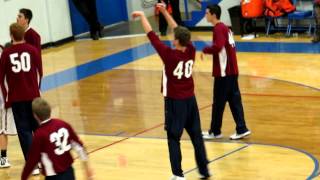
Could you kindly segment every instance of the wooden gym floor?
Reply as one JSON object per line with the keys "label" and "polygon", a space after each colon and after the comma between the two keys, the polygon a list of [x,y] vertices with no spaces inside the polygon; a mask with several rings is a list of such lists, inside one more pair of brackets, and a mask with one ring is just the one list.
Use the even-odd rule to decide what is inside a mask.
{"label": "wooden gym floor", "polygon": [[[171,174],[165,133],[163,129],[163,99],[160,90],[162,63],[145,37],[120,38],[94,41],[80,41],[66,44],[56,48],[43,50],[43,60],[45,76],[41,94],[53,105],[53,116],[62,118],[72,124],[83,140],[90,155],[90,163],[95,172],[95,179],[101,180],[148,179],[161,180],[170,178]],[[229,141],[228,136],[234,132],[234,123],[228,105],[225,109],[223,127],[224,139],[217,141],[206,141],[206,148],[210,162],[209,167],[214,179],[312,179],[319,173],[320,145],[320,82],[319,74],[320,64],[320,45],[309,44],[310,37],[287,38],[275,35],[270,37],[261,37],[246,43],[237,36],[238,60],[240,72],[239,80],[247,123],[252,133],[251,137],[238,141]],[[196,95],[199,106],[203,131],[208,129],[210,123],[212,96],[211,57],[207,56],[204,61],[200,61],[199,54],[194,69]],[[9,138],[8,156],[13,167],[6,169],[0,169],[0,179],[12,180],[19,179],[24,162],[17,138],[16,136]],[[198,179],[192,145],[185,134],[181,144],[183,155],[183,168],[187,179]],[[198,50],[211,41],[211,32],[192,32],[193,38]],[[80,163],[77,159],[74,165],[78,179],[84,179]],[[40,175],[31,179],[43,179]],[[164,40],[170,39],[172,35],[168,35]]]}

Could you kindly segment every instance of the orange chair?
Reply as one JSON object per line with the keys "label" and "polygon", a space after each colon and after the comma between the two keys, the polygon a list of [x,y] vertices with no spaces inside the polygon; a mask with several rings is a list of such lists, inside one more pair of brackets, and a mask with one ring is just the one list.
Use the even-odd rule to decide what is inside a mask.
{"label": "orange chair", "polygon": [[255,18],[263,16],[264,10],[264,0],[242,0],[241,2],[241,6],[242,16],[245,18]]}

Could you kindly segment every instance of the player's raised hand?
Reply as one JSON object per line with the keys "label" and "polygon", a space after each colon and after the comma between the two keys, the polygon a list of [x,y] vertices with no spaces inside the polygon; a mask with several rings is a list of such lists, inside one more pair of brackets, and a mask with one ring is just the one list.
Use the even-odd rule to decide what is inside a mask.
{"label": "player's raised hand", "polygon": [[142,11],[134,11],[132,14],[132,18],[134,19],[138,17],[144,16],[144,12]]}
{"label": "player's raised hand", "polygon": [[157,3],[156,6],[157,9],[158,7],[159,11],[161,11],[161,12],[166,10],[166,4],[164,3]]}

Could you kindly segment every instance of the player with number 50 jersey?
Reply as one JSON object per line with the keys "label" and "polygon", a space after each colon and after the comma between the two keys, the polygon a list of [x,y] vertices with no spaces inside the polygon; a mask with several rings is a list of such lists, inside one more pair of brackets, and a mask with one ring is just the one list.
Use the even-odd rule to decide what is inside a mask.
{"label": "player with number 50 jersey", "polygon": [[31,45],[24,43],[20,43],[18,44],[14,44],[10,47],[6,48],[3,52],[1,56],[0,65],[0,81],[3,92],[5,102],[7,108],[12,102],[33,100],[35,98],[40,96],[39,87],[40,89],[40,82],[42,75],[42,70],[41,57],[37,49]]}
{"label": "player with number 50 jersey", "polygon": [[[0,83],[4,101],[5,101],[5,107],[7,108],[11,107],[13,114],[20,143],[25,160],[32,142],[32,134],[38,126],[38,124],[34,118],[32,113],[31,104],[33,99],[40,96],[40,81],[42,77],[42,70],[41,57],[38,50],[34,47],[32,45],[26,44],[23,38],[24,36],[25,29],[17,23],[10,24],[10,36],[12,40],[12,46],[5,49],[1,55],[0,62]],[[34,174],[38,174],[37,169]]]}

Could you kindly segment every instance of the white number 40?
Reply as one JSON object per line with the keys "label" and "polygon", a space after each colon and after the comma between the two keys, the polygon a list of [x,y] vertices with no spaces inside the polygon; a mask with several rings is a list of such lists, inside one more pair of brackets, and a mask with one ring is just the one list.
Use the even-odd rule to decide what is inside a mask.
{"label": "white number 40", "polygon": [[[193,64],[193,60],[188,60],[190,61],[185,62],[185,65],[184,62],[182,61],[180,61],[177,66],[173,72],[173,74],[175,77],[176,75],[178,79],[181,79],[183,75],[187,78],[191,77],[192,73]],[[185,66],[184,71],[183,70],[183,63]]]}
{"label": "white number 40", "polygon": [[29,72],[31,68],[30,58],[30,54],[26,52],[23,52],[19,57],[18,53],[11,54],[10,56],[10,60],[13,66],[12,67],[12,71],[16,73],[19,73],[21,71],[25,72]]}

